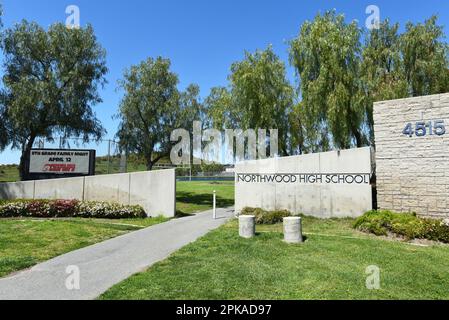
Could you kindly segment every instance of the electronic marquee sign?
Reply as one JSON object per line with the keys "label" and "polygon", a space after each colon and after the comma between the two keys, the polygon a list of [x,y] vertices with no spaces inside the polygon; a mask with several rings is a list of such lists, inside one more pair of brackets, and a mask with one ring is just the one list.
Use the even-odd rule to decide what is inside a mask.
{"label": "electronic marquee sign", "polygon": [[28,178],[31,180],[68,177],[85,176],[95,175],[95,150],[80,150],[58,149],[31,149],[28,167]]}

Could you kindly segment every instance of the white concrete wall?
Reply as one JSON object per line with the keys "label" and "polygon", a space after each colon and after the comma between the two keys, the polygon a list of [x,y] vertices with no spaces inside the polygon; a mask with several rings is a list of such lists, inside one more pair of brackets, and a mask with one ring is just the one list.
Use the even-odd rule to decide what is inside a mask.
{"label": "white concrete wall", "polygon": [[26,181],[24,182],[4,183],[0,184],[0,199],[34,199],[34,181]]}
{"label": "white concrete wall", "polygon": [[105,175],[86,177],[33,181],[12,183],[6,183],[0,184],[0,199],[73,199],[89,201],[97,201],[114,202],[122,204],[141,205],[149,216],[155,216],[162,215],[168,217],[174,217],[176,213],[176,186],[175,169],[164,170],[123,174]]}
{"label": "white concrete wall", "polygon": [[[236,211],[240,212],[244,207],[258,207],[268,210],[285,209],[297,214],[301,213],[322,218],[339,217],[357,217],[372,209],[372,190],[369,180],[371,172],[371,148],[360,148],[348,150],[271,159],[242,162],[236,165],[236,178],[235,199]],[[289,183],[281,182],[247,182],[239,181],[239,174],[255,174],[264,176],[266,174],[290,174],[294,175],[305,174],[319,174],[322,178],[323,182],[310,183],[299,180],[299,176],[296,177],[296,182]],[[351,184],[343,183],[327,183],[328,176],[334,174],[346,174],[352,176],[363,174],[367,181],[361,184],[355,183]]]}
{"label": "white concrete wall", "polygon": [[84,177],[78,177],[74,178],[55,179],[49,180],[35,180],[35,190],[34,199],[74,199],[83,200],[83,193]]}
{"label": "white concrete wall", "polygon": [[166,216],[168,211],[170,217],[175,216],[176,210],[176,176],[174,168],[169,170],[162,170],[149,172],[138,172],[130,174],[130,204],[140,204],[147,212],[151,212],[152,216],[162,215]]}
{"label": "white concrete wall", "polygon": [[113,174],[115,175],[110,175],[90,176],[85,178],[84,189],[84,200],[89,201],[100,201],[124,203],[128,204],[130,201],[130,174]]}

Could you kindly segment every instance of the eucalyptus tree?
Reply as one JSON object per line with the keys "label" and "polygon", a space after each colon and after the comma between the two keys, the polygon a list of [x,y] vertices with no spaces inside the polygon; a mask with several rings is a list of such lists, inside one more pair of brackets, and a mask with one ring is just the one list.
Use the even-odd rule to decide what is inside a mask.
{"label": "eucalyptus tree", "polygon": [[105,76],[107,72],[105,57],[105,51],[98,42],[91,26],[77,29],[70,29],[60,23],[54,24],[46,30],[34,22],[24,21],[2,31],[1,47],[4,52],[4,71],[3,79],[5,94],[4,102],[5,110],[4,116],[7,117],[10,141],[13,148],[21,149],[20,170],[21,179],[25,179],[27,170],[26,166],[32,146],[37,138],[53,140],[56,134],[81,137],[87,142],[91,138],[100,139],[105,131],[91,107],[102,101],[97,90],[106,83]]}

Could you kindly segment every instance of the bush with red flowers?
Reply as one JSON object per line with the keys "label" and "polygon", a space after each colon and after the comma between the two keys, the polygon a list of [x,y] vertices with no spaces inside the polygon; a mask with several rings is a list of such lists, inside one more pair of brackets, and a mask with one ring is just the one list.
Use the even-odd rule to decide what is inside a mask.
{"label": "bush with red flowers", "polygon": [[147,217],[144,209],[140,206],[121,205],[116,203],[94,202],[84,202],[76,200],[14,200],[12,201],[2,201],[0,204],[0,218],[24,217],[47,218],[67,218],[71,217],[92,218],[105,218],[109,219],[132,218],[143,218]]}

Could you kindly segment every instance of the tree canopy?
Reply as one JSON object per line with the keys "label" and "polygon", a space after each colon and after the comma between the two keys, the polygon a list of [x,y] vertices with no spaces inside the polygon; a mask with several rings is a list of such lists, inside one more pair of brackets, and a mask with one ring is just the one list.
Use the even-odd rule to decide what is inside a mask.
{"label": "tree canopy", "polygon": [[202,106],[199,101],[199,87],[195,85],[190,85],[185,92],[180,92],[177,87],[179,81],[177,75],[170,71],[171,61],[158,56],[156,59],[150,58],[131,68],[125,72],[124,79],[120,81],[120,87],[126,92],[121,102],[118,117],[121,121],[117,136],[120,140],[121,146],[129,152],[137,152],[145,157],[148,170],[152,169],[153,165],[163,157],[169,154],[173,144],[170,140],[171,132],[178,128],[191,128],[194,120],[200,120],[202,112]]}
{"label": "tree canopy", "polygon": [[366,37],[365,44],[363,48],[361,76],[364,93],[366,97],[366,107],[371,144],[374,145],[372,110],[374,101],[387,100],[441,93],[449,91],[449,73],[448,46],[445,42],[442,27],[437,25],[437,18],[434,16],[422,23],[415,24],[408,23],[403,34],[398,33],[399,25],[390,23],[388,19],[381,23],[379,29],[373,29]]}
{"label": "tree canopy", "polygon": [[405,33],[399,34],[399,25],[386,20],[379,24],[379,28],[374,28],[365,33],[355,21],[347,23],[343,15],[338,15],[333,11],[329,11],[322,15],[317,15],[313,21],[306,21],[301,27],[299,34],[290,44],[290,60],[297,73],[299,84],[298,93],[301,98],[291,116],[294,121],[294,128],[291,136],[295,143],[300,144],[300,150],[316,152],[337,148],[342,149],[357,146],[374,145],[373,118],[373,103],[376,101],[440,93],[449,91],[448,78],[449,74],[448,47],[444,40],[444,33],[442,27],[437,25],[437,18],[433,16],[422,24],[407,23]]}
{"label": "tree canopy", "polygon": [[[297,89],[289,82],[285,64],[275,53],[272,47],[245,53],[244,58],[231,64],[227,86],[213,87],[204,102],[200,99],[199,85],[191,84],[182,93],[178,88],[178,75],[171,71],[171,60],[160,57],[150,58],[128,69],[118,84],[124,91],[117,117],[121,122],[117,134],[122,149],[144,156],[149,171],[159,159],[169,154],[174,143],[170,141],[172,130],[179,128],[187,129],[192,135],[194,121],[202,121],[203,128],[230,129],[278,129],[280,154],[285,155],[374,145],[373,103],[377,101],[449,92],[449,47],[445,40],[443,27],[438,24],[435,15],[422,23],[408,23],[400,34],[398,24],[392,24],[387,18],[375,28],[364,31],[356,21],[349,22],[334,11],[316,15],[314,20],[302,23],[298,35],[289,42],[289,59],[297,77]],[[20,171],[22,179],[26,178],[26,164],[35,139],[42,138],[52,141],[57,135],[65,137],[81,137],[86,141],[100,138],[106,133],[92,108],[101,101],[99,90],[106,82],[106,53],[97,40],[91,25],[84,28],[69,28],[59,23],[45,29],[35,23],[24,21],[2,31],[0,46],[4,53],[3,87],[0,93],[0,152],[8,145],[21,151]]]}
{"label": "tree canopy", "polygon": [[206,102],[211,119],[215,127],[221,129],[225,127],[229,129],[237,128],[242,130],[253,129],[278,129],[280,138],[279,145],[281,152],[285,155],[289,153],[288,135],[290,130],[288,116],[294,105],[294,90],[287,79],[285,65],[273,51],[270,45],[265,51],[258,50],[254,53],[246,52],[244,60],[233,63],[231,67],[231,73],[228,78],[229,82],[228,88],[220,87],[213,88]]}
{"label": "tree canopy", "polygon": [[290,60],[295,69],[300,80],[300,92],[302,100],[299,106],[299,116],[303,121],[303,129],[305,133],[305,144],[313,151],[324,151],[332,147],[344,149],[353,145],[360,146],[364,145],[367,139],[364,131],[365,111],[364,113],[363,95],[360,89],[359,75],[361,46],[360,41],[361,31],[355,22],[347,23],[342,15],[336,15],[333,10],[322,15],[317,15],[312,22],[306,21],[302,26],[298,37],[291,42],[290,53]]}

